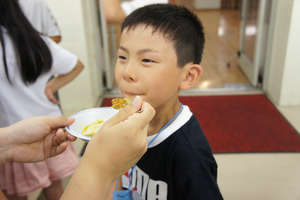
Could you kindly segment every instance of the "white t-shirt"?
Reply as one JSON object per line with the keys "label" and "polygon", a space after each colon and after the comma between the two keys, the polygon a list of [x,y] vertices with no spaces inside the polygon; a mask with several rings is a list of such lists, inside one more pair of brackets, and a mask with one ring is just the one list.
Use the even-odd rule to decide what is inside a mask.
{"label": "white t-shirt", "polygon": [[73,70],[77,62],[77,57],[64,49],[48,38],[44,38],[49,48],[52,55],[53,61],[52,67],[50,71],[40,76],[36,81],[36,82],[27,86],[23,83],[19,69],[18,63],[12,42],[5,28],[3,36],[4,36],[6,56],[10,80],[12,80],[12,84],[9,83],[6,76],[2,57],[4,52],[0,46],[0,127],[6,126],[29,117],[42,115],[55,116],[62,115],[58,107],[58,106],[49,101],[45,94],[45,87],[50,77],[56,74],[65,74]]}
{"label": "white t-shirt", "polygon": [[121,6],[127,17],[127,15],[128,15],[135,10],[141,7],[152,4],[163,3],[168,3],[168,0],[131,0],[129,1],[125,1],[121,3]]}
{"label": "white t-shirt", "polygon": [[56,20],[52,14],[49,8],[46,0],[19,0],[20,7],[27,18],[31,23],[36,30],[46,36],[57,36],[61,35],[58,25]]}

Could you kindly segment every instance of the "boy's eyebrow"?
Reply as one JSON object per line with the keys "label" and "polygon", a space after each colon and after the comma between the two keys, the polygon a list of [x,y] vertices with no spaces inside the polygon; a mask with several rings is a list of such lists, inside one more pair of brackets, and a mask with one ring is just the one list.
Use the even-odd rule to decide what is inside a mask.
{"label": "boy's eyebrow", "polygon": [[119,50],[120,49],[126,52],[126,53],[130,53],[129,52],[125,47],[121,46],[119,46]]}
{"label": "boy's eyebrow", "polygon": [[[152,49],[146,48],[148,49],[144,49],[138,50],[137,54],[141,54],[149,52],[154,52],[158,53],[158,51]],[[121,46],[118,48],[126,52],[127,53],[129,53],[128,49],[124,48],[126,47]]]}
{"label": "boy's eyebrow", "polygon": [[152,52],[158,53],[158,51],[151,49],[142,49],[138,51],[137,54],[141,54],[145,53]]}

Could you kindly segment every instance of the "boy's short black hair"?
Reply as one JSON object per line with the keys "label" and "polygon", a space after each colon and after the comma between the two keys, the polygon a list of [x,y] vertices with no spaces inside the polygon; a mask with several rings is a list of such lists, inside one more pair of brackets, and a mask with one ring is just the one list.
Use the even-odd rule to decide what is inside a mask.
{"label": "boy's short black hair", "polygon": [[173,41],[178,60],[178,66],[183,67],[187,63],[192,62],[195,64],[200,64],[202,57],[205,39],[204,38],[203,26],[197,16],[190,11],[186,8],[182,6],[178,6],[171,4],[153,4],[138,9],[125,18],[121,28],[122,33],[125,29],[129,30],[139,25],[151,26],[154,30],[154,32],[158,30],[167,38]]}

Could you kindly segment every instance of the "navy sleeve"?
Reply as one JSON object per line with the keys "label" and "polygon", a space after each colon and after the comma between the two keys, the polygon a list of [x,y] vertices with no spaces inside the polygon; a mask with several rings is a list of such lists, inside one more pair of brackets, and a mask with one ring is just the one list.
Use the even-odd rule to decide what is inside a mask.
{"label": "navy sleeve", "polygon": [[169,188],[169,199],[175,200],[184,199],[190,199],[221,200],[223,199],[218,187],[217,182],[217,165],[212,155],[205,155],[205,153],[196,151],[192,148],[186,148],[186,144],[180,148],[180,144],[174,153],[172,168],[172,184],[168,185],[173,188]]}

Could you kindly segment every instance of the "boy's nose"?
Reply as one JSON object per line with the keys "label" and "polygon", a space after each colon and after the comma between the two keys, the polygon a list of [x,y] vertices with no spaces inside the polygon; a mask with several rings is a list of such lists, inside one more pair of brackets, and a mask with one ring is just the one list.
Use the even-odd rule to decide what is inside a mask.
{"label": "boy's nose", "polygon": [[131,82],[135,82],[137,80],[136,71],[135,71],[133,66],[128,65],[123,72],[123,78],[127,81]]}

